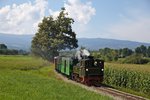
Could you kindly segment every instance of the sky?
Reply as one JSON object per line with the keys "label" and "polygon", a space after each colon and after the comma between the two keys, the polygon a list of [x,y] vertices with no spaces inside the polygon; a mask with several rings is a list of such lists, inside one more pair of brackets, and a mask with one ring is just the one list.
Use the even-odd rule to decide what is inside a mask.
{"label": "sky", "polygon": [[72,25],[73,29],[77,35],[78,38],[106,38],[113,39],[126,40],[150,43],[150,0],[0,0],[0,33],[11,34],[17,34],[21,35],[30,34],[34,34],[37,32],[38,28],[38,23],[41,22],[42,18],[45,16],[52,16],[56,17],[59,14],[61,7],[65,7],[67,12],[68,12],[69,16],[75,20],[74,24]]}

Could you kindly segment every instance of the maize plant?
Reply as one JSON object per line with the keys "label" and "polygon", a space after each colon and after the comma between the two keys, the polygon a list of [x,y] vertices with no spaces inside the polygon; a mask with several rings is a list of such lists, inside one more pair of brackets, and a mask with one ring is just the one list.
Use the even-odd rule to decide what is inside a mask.
{"label": "maize plant", "polygon": [[143,93],[147,95],[150,95],[150,73],[141,71],[133,70],[132,66],[131,68],[132,70],[127,69],[129,68],[123,67],[120,66],[120,69],[117,65],[116,67],[109,64],[107,65],[106,63],[105,70],[104,79],[104,83],[109,85],[112,86],[121,87],[134,90],[135,91]]}

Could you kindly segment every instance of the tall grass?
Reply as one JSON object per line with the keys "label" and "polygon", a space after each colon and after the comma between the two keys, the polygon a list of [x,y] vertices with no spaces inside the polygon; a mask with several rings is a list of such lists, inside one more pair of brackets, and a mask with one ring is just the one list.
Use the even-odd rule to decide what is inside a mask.
{"label": "tall grass", "polygon": [[84,99],[89,100],[111,100],[111,98],[97,94],[93,92],[88,91],[78,86],[67,83],[66,83],[54,74],[53,69],[54,71],[54,67],[47,62],[41,59],[34,58],[27,56],[0,56],[0,100],[71,100],[80,100]]}
{"label": "tall grass", "polygon": [[105,67],[105,74],[104,74],[105,76],[104,83],[112,86],[118,87],[122,87],[127,89],[131,89],[132,90],[140,93],[147,97],[150,97],[150,72],[149,74],[150,70],[150,66],[144,65],[146,66],[142,65],[141,66],[139,65],[123,64],[119,64],[107,63]]}

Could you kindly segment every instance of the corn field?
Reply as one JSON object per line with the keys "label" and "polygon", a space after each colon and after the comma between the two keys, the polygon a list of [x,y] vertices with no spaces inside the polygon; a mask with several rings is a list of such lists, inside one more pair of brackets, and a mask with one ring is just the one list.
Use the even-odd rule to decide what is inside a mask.
{"label": "corn field", "polygon": [[[131,65],[135,67],[130,67],[130,70],[128,66],[127,69],[125,66],[121,66],[121,64],[117,64],[115,67],[114,65],[109,63],[110,64],[106,64],[105,69],[105,74],[104,74],[105,76],[104,83],[107,84],[111,86],[121,87],[133,90],[147,95],[150,96],[150,74],[147,70],[143,71],[143,68],[141,72],[139,67],[139,70],[136,69],[138,69],[137,65],[136,67],[133,65]],[[146,69],[150,69],[150,65],[149,68]]]}

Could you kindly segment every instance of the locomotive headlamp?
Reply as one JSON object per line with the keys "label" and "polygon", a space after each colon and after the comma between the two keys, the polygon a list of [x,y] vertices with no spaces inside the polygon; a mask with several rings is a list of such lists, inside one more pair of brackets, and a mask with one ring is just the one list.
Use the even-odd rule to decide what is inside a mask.
{"label": "locomotive headlamp", "polygon": [[88,71],[88,69],[85,70]]}
{"label": "locomotive headlamp", "polygon": [[95,67],[97,64],[96,60],[94,63]]}

